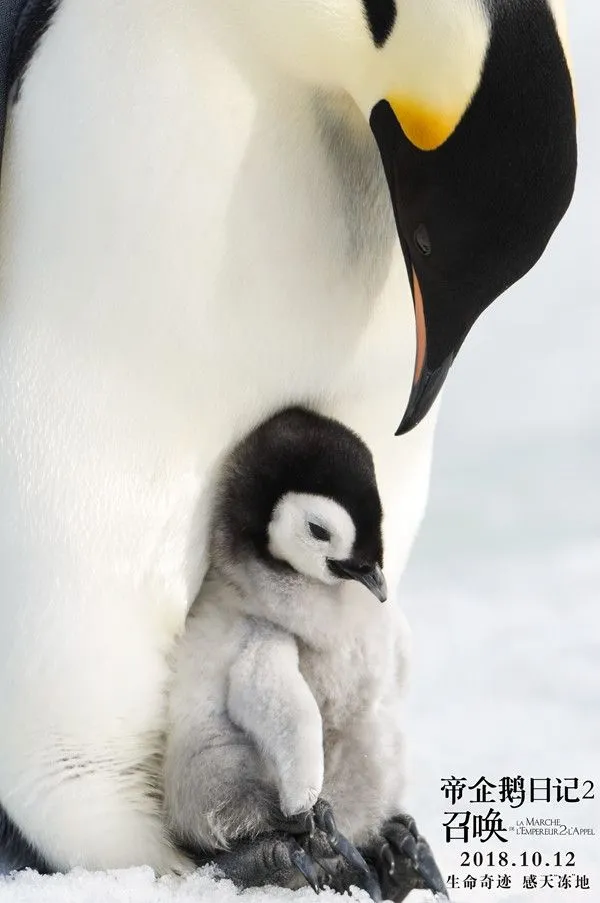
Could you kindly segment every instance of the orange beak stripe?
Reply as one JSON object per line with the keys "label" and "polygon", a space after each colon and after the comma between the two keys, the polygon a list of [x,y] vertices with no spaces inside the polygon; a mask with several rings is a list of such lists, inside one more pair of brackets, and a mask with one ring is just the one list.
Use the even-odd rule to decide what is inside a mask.
{"label": "orange beak stripe", "polygon": [[416,321],[416,353],[413,385],[416,384],[421,376],[425,360],[427,339],[426,332],[426,327],[422,294],[420,286],[414,267],[412,270],[414,305]]}

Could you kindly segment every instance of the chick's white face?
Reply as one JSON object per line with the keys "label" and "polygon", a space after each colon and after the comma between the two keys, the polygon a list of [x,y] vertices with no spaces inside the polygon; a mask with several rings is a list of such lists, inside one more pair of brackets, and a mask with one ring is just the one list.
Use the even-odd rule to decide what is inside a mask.
{"label": "chick's white face", "polygon": [[339,583],[339,578],[330,572],[326,559],[345,560],[351,558],[356,532],[352,518],[343,507],[331,499],[317,495],[291,492],[284,495],[275,506],[268,528],[268,549],[274,557],[287,563],[299,573],[327,584]]}

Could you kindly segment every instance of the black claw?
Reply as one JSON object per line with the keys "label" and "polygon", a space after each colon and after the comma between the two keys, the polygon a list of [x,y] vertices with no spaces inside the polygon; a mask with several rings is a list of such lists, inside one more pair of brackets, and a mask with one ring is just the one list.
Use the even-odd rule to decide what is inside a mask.
{"label": "black claw", "polygon": [[408,858],[409,858],[414,867],[418,872],[419,868],[419,863],[418,846],[412,834],[407,834],[405,838],[399,843],[399,851]]}
{"label": "black claw", "polygon": [[330,839],[334,841],[338,833],[337,828],[333,814],[331,810],[325,810],[323,814],[323,829]]}
{"label": "black claw", "polygon": [[376,877],[369,871],[368,875],[363,876],[362,887],[369,895],[374,902],[375,903],[381,903],[383,896],[379,883]]}
{"label": "black claw", "polygon": [[318,893],[320,889],[316,863],[310,853],[302,847],[301,842],[295,836],[278,831],[255,839],[241,842],[235,849],[216,853],[212,858],[221,875],[232,880],[239,886],[246,888],[277,884],[292,887],[297,885],[297,873],[301,874],[306,882]]}
{"label": "black claw", "polygon": [[315,864],[311,856],[299,846],[291,854],[291,860],[296,868],[299,870],[316,894],[319,894],[320,890],[318,877]]}
{"label": "black claw", "polygon": [[418,853],[417,862],[415,869],[423,880],[427,888],[435,894],[443,896],[448,900],[448,895],[445,883],[427,843],[422,841],[418,846]]}
{"label": "black claw", "polygon": [[402,822],[406,828],[409,833],[413,836],[415,840],[420,840],[420,835],[413,817],[408,815],[406,815],[402,818]]}
{"label": "black claw", "polygon": [[[325,853],[322,855],[327,856],[332,852],[343,859],[349,865],[351,870],[346,869],[341,890],[349,892],[349,884],[355,884],[365,890],[375,903],[380,903],[382,895],[378,879],[356,847],[338,830],[332,808],[326,801],[319,799],[313,809],[315,826],[327,839],[329,854]],[[342,873],[338,871],[338,877],[342,882]]]}
{"label": "black claw", "polygon": [[381,857],[384,863],[387,867],[387,871],[390,876],[393,876],[395,872],[395,859],[391,848],[389,844],[385,843],[381,850]]}
{"label": "black claw", "polygon": [[341,876],[334,873],[324,859],[324,857],[317,855],[314,849],[314,844],[311,843],[312,835],[307,835],[306,841],[307,847],[307,851],[322,871],[326,877],[321,883],[321,887],[330,887],[342,895],[346,891],[341,882]]}
{"label": "black claw", "polygon": [[314,807],[315,825],[325,833],[333,850],[340,855],[354,868],[366,875],[370,875],[369,867],[360,852],[345,836],[338,831],[333,813],[329,804],[322,800],[318,800]]}
{"label": "black claw", "polygon": [[337,829],[331,806],[324,800],[319,798],[312,809],[315,823],[318,828],[329,836],[337,834]]}
{"label": "black claw", "polygon": [[333,849],[338,853],[354,868],[366,875],[370,874],[369,868],[364,858],[354,845],[349,842],[344,836],[338,832],[334,838],[329,838]]}

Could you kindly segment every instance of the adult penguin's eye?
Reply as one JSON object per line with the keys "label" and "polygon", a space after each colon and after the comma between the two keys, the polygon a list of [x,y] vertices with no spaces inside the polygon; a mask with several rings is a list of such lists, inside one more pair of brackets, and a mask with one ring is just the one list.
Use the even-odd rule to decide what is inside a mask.
{"label": "adult penguin's eye", "polygon": [[328,541],[331,539],[331,535],[328,530],[319,525],[309,521],[308,526],[313,537],[321,541]]}
{"label": "adult penguin's eye", "polygon": [[418,250],[425,256],[429,256],[431,253],[431,243],[428,232],[424,224],[420,224],[416,229],[413,237]]}

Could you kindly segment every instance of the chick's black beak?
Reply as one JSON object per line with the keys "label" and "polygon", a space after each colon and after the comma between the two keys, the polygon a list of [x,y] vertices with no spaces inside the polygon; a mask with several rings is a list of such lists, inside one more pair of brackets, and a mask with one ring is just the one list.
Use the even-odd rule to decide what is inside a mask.
{"label": "chick's black beak", "polygon": [[328,565],[330,570],[334,575],[343,579],[349,579],[356,580],[363,584],[381,602],[385,602],[387,598],[387,588],[385,579],[381,568],[378,564],[370,565],[360,564],[350,561],[341,561],[332,559],[328,559]]}

